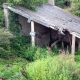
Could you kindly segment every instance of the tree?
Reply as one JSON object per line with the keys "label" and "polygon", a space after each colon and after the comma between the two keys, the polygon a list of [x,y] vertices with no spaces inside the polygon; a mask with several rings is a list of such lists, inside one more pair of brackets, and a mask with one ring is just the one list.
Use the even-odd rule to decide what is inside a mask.
{"label": "tree", "polygon": [[3,13],[4,15],[2,5],[4,3],[9,3],[11,6],[15,4],[19,4],[27,8],[34,10],[36,10],[36,7],[42,4],[47,3],[48,0],[1,0],[0,3],[0,27],[3,26],[4,26],[4,17]]}
{"label": "tree", "polygon": [[11,0],[13,1],[9,0],[8,1],[9,3],[18,4],[19,4],[27,8],[34,10],[36,10],[36,7],[42,4],[47,3],[48,0]]}
{"label": "tree", "polygon": [[69,7],[71,6],[71,0],[55,0],[56,5],[62,8]]}
{"label": "tree", "polygon": [[2,4],[5,3],[6,3],[7,0],[0,0],[0,10],[2,8]]}
{"label": "tree", "polygon": [[80,16],[80,0],[54,0],[56,1],[56,5],[62,8],[65,8],[67,6],[68,7],[70,12],[78,16]]}
{"label": "tree", "polygon": [[72,4],[71,8],[71,12],[76,15],[79,16],[80,16],[80,0],[71,0],[71,6]]}

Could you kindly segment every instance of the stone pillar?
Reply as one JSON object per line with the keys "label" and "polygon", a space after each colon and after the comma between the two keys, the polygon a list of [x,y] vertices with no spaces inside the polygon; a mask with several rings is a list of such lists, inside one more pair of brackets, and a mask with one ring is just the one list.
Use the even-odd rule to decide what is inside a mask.
{"label": "stone pillar", "polygon": [[48,0],[48,3],[51,5],[55,5],[55,0]]}
{"label": "stone pillar", "polygon": [[6,8],[4,8],[4,12],[5,22],[5,26],[8,30],[9,28],[9,17],[8,19],[9,14],[9,10]]}
{"label": "stone pillar", "polygon": [[74,60],[75,52],[75,42],[76,38],[73,34],[72,37],[72,57]]}
{"label": "stone pillar", "polygon": [[31,37],[31,41],[33,48],[35,45],[35,36],[34,25],[34,21],[31,21],[31,32],[30,33]]}

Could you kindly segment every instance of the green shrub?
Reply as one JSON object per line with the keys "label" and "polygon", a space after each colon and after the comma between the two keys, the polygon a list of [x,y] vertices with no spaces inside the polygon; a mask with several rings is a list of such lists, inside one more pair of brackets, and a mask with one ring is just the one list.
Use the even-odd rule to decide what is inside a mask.
{"label": "green shrub", "polygon": [[7,1],[5,0],[1,0],[0,3],[0,27],[4,27],[4,14],[2,6],[3,3]]}
{"label": "green shrub", "polygon": [[[75,56],[75,61],[78,62],[80,62],[80,51],[76,51]],[[79,64],[80,63],[78,63],[78,64]]]}
{"label": "green shrub", "polygon": [[65,5],[64,4],[65,1],[63,0],[55,0],[55,4],[60,7],[63,8],[64,8]]}
{"label": "green shrub", "polygon": [[9,43],[5,43],[1,42],[0,44],[0,48],[1,47],[6,50],[9,51],[10,51],[10,44]]}
{"label": "green shrub", "polygon": [[9,59],[11,55],[11,48],[9,43],[4,43],[0,42],[0,58]]}
{"label": "green shrub", "polygon": [[21,66],[17,65],[19,66],[15,65],[14,65],[10,67],[4,66],[0,64],[0,78],[2,78],[6,80],[26,80],[26,79],[22,74],[20,71],[22,70]]}
{"label": "green shrub", "polygon": [[43,58],[46,58],[48,54],[47,55],[47,50],[46,49],[37,47],[36,52],[35,50],[34,58],[33,56],[34,60],[35,60]]}
{"label": "green shrub", "polygon": [[73,75],[73,79],[71,80],[80,80],[80,69],[78,69],[74,71]]}
{"label": "green shrub", "polygon": [[10,52],[1,47],[0,48],[0,58],[9,59]]}
{"label": "green shrub", "polygon": [[29,46],[26,50],[24,56],[27,60],[32,61],[34,60],[34,56],[37,49],[37,47],[35,47]]}
{"label": "green shrub", "polygon": [[[28,76],[29,80],[73,80],[75,77],[78,77],[77,78],[80,76],[75,75],[75,76],[73,79],[73,73],[75,72],[76,68],[74,64],[74,61],[73,63],[70,56],[69,58],[70,54],[69,56],[57,56],[50,58],[49,57],[46,59],[38,60],[34,62],[33,62],[26,66],[26,75]],[[79,80],[79,79],[76,79],[78,80]]]}
{"label": "green shrub", "polygon": [[18,19],[18,14],[14,13],[15,12],[10,11],[9,20],[9,28],[11,32],[15,35],[18,35],[20,33],[21,27],[21,26]]}
{"label": "green shrub", "polygon": [[[55,0],[55,4],[60,7],[63,8],[72,6],[71,5],[71,0]],[[67,2],[67,3],[66,4],[66,2]]]}
{"label": "green shrub", "polygon": [[72,13],[80,17],[80,0],[73,0],[70,2],[72,2],[71,6],[72,5],[71,9],[71,13]]}
{"label": "green shrub", "polygon": [[0,58],[0,79],[3,78],[2,80],[27,80],[23,74],[22,71],[24,68],[25,70],[26,64],[28,64],[28,61],[22,58],[16,57],[15,58],[7,60],[5,59]]}
{"label": "green shrub", "polygon": [[50,52],[44,48],[36,47],[38,46],[35,47],[29,46],[26,50],[24,54],[24,58],[25,58],[30,61],[39,60],[37,59],[47,58],[49,56],[54,56],[54,53],[52,52]]}
{"label": "green shrub", "polygon": [[16,55],[20,57],[25,57],[26,50],[30,45],[30,38],[26,36],[19,35],[15,38],[10,39],[10,42],[11,48]]}
{"label": "green shrub", "polygon": [[4,27],[4,14],[3,16],[4,13],[2,9],[0,7],[0,27]]}
{"label": "green shrub", "polygon": [[11,39],[10,38],[10,43],[11,47],[10,45],[12,51],[17,55],[17,56],[22,57],[30,61],[34,61],[34,60],[42,58],[46,58],[48,56],[52,56],[55,54],[52,52],[48,52],[45,48],[33,47],[30,45],[30,38],[25,36],[19,35],[15,38]]}
{"label": "green shrub", "polygon": [[34,55],[33,59],[35,60],[39,59],[46,58],[49,56],[54,56],[54,53],[50,51],[46,50],[46,48],[42,48],[38,47],[37,48]]}

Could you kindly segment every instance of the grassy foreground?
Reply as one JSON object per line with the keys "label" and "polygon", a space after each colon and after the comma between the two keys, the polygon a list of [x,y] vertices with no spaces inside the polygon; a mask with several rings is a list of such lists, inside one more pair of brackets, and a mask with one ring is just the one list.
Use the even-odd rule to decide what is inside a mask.
{"label": "grassy foreground", "polygon": [[9,80],[26,80],[26,79],[22,72],[28,62],[27,60],[20,58],[17,57],[15,58],[11,60],[12,59],[8,60],[2,59],[0,57],[0,79]]}
{"label": "grassy foreground", "polygon": [[[7,60],[0,58],[0,78],[3,80],[80,80],[80,75],[79,77],[80,73],[80,63],[79,63],[80,61],[79,61],[72,63],[70,56],[69,56],[65,58],[61,58],[64,56],[55,55],[57,56],[51,57],[50,56],[45,59],[46,58],[39,59],[35,61],[31,62],[30,62],[25,59],[18,57],[14,56],[16,57],[8,60]],[[79,57],[80,55],[77,57]]]}
{"label": "grassy foreground", "polygon": [[15,36],[11,34],[8,30],[4,28],[0,28],[0,42],[6,42],[4,43],[9,42],[9,38],[13,38]]}

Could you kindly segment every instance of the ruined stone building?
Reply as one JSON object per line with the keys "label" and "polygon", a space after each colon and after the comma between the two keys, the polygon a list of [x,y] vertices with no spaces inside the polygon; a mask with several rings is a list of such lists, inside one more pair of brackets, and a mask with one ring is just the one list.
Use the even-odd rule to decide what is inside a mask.
{"label": "ruined stone building", "polygon": [[28,36],[32,36],[31,37],[32,46],[35,46],[35,44],[42,46],[46,45],[50,45],[51,47],[51,44],[58,40],[61,41],[68,43],[69,43],[70,47],[71,45],[72,50],[72,54],[76,53],[75,52],[75,43],[77,39],[78,46],[80,51],[80,38],[79,40],[80,36],[80,18],[74,15],[73,15],[66,11],[56,6],[55,7],[55,3],[54,0],[48,0],[48,4],[44,4],[42,5],[37,7],[37,11],[33,11],[25,8],[19,5],[16,5],[15,8],[11,7],[6,3],[3,4],[4,11],[5,17],[5,22],[7,29],[9,25],[8,26],[9,22],[8,17],[9,13],[8,12],[9,10],[14,12],[15,13],[19,15],[18,18],[19,16],[19,21],[22,26],[22,28],[21,33]]}

